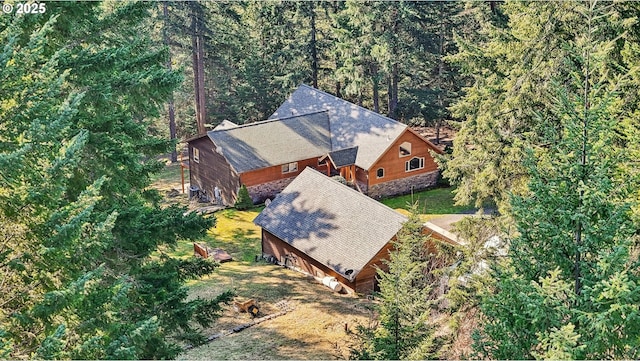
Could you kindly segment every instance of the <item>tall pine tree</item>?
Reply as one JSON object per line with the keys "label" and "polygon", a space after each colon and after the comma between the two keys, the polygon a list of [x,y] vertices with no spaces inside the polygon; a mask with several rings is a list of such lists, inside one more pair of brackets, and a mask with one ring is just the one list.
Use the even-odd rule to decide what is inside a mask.
{"label": "tall pine tree", "polygon": [[[630,170],[635,161],[621,144],[637,141],[620,121],[625,111],[624,97],[619,90],[630,78],[607,73],[611,55],[615,54],[619,34],[610,31],[611,3],[590,2],[573,3],[575,18],[583,25],[571,31],[572,40],[566,42],[563,50],[567,55],[563,63],[568,77],[554,77],[552,104],[538,115],[553,118],[556,134],[550,129],[548,146],[529,148],[526,164],[530,178],[526,194],[512,197],[513,214],[519,234],[510,241],[509,261],[497,269],[495,291],[487,295],[481,303],[484,318],[484,329],[476,335],[475,347],[483,356],[502,359],[561,358],[582,359],[637,358],[640,344],[637,304],[640,300],[640,279],[636,227],[631,218],[632,206],[637,205],[638,179]],[[634,71],[638,64],[628,64],[630,71]]]}
{"label": "tall pine tree", "polygon": [[371,328],[359,327],[358,342],[352,354],[359,359],[375,359],[379,360],[400,359],[432,359],[436,355],[433,340],[433,326],[429,321],[432,305],[431,294],[435,280],[430,272],[434,262],[435,255],[429,253],[426,244],[428,237],[422,234],[422,225],[415,206],[409,219],[403,226],[394,242],[394,250],[390,252],[389,259],[386,263],[388,270],[378,269],[380,296],[378,324]]}
{"label": "tall pine tree", "polygon": [[142,30],[148,17],[149,4],[137,2],[105,3],[77,3],[67,2],[48,7],[47,14],[2,19],[2,38],[5,45],[1,54],[0,71],[5,79],[0,86],[3,101],[0,109],[3,131],[0,140],[1,186],[0,225],[9,242],[0,245],[0,272],[10,280],[16,281],[15,292],[3,297],[0,318],[0,349],[5,357],[105,359],[162,358],[174,357],[181,349],[176,341],[200,342],[204,339],[193,321],[206,325],[215,318],[220,302],[229,298],[227,293],[214,300],[188,300],[184,281],[212,272],[216,265],[203,260],[176,260],[162,254],[162,247],[171,247],[180,239],[198,239],[212,224],[212,220],[193,215],[183,215],[185,210],[177,207],[161,208],[158,203],[159,195],[147,189],[151,175],[161,167],[155,156],[170,149],[170,141],[150,136],[147,131],[150,119],[159,116],[162,106],[180,79],[179,75],[166,69],[167,49],[156,46]]}

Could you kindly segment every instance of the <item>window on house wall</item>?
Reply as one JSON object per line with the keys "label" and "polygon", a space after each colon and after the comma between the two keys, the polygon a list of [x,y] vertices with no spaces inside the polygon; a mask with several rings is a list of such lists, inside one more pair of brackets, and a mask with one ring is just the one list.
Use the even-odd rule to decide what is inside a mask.
{"label": "window on house wall", "polygon": [[400,157],[408,156],[411,155],[411,143],[407,142],[405,142],[401,144],[399,148],[399,153]]}
{"label": "window on house wall", "polygon": [[382,168],[378,168],[376,174],[377,174],[377,178],[383,178],[384,176],[384,169]]}
{"label": "window on house wall", "polygon": [[424,158],[413,157],[413,158],[406,162],[405,165],[405,171],[410,171],[424,168]]}
{"label": "window on house wall", "polygon": [[193,149],[192,147],[193,159],[196,163],[199,163],[199,149],[198,149],[194,147]]}
{"label": "window on house wall", "polygon": [[298,163],[296,162],[291,162],[293,163],[289,163],[282,165],[282,173],[289,173],[294,172],[298,170]]}

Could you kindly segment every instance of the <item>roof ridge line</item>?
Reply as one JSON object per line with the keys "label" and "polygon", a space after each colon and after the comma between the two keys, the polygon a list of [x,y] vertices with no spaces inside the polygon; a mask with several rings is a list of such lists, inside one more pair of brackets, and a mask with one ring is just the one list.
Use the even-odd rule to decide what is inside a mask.
{"label": "roof ridge line", "polygon": [[384,118],[393,122],[397,123],[406,127],[408,127],[408,125],[400,122],[387,116],[380,113],[378,113],[372,110],[351,102],[349,101],[336,96],[317,88],[315,88],[304,83],[301,83],[300,87],[301,86],[317,91],[337,99],[341,101],[345,102],[364,110],[372,113],[376,115]]}
{"label": "roof ridge line", "polygon": [[[280,118],[268,119],[264,121],[260,121],[262,122],[278,120],[283,120],[300,117],[302,116],[311,115],[322,113],[328,113],[328,111],[327,109],[323,109],[325,110],[311,111],[311,112],[294,115],[284,117]],[[253,124],[255,123],[251,123],[249,124]]]}
{"label": "roof ridge line", "polygon": [[304,116],[317,114],[322,113],[327,113],[329,110],[320,110],[322,111],[317,111],[296,115],[281,118],[269,119],[259,121],[250,123],[240,124],[236,124],[236,127],[226,129],[210,130],[206,133],[213,132],[221,132],[228,131],[241,128],[245,128],[253,126],[256,126],[273,122],[285,120],[302,117]]}

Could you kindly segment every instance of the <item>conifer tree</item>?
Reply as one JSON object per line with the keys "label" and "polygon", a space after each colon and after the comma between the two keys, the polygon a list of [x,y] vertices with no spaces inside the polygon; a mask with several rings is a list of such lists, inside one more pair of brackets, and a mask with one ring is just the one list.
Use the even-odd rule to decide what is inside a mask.
{"label": "conifer tree", "polygon": [[[553,79],[568,79],[569,73],[564,62],[569,57],[567,45],[571,43],[576,29],[584,29],[584,22],[573,2],[528,2],[506,1],[495,8],[496,14],[482,2],[470,9],[478,12],[478,29],[468,38],[457,37],[459,53],[448,57],[464,74],[472,79],[472,85],[463,88],[465,95],[451,107],[453,115],[461,120],[452,157],[442,164],[444,176],[457,186],[456,200],[463,203],[474,202],[479,207],[487,200],[496,202],[502,214],[508,213],[510,193],[520,194],[527,189],[528,175],[522,160],[523,149],[532,146],[549,149],[560,126],[549,111],[551,102],[548,95],[554,93]],[[640,11],[635,3],[612,3],[608,8],[611,21],[601,24],[602,30],[594,36],[594,42],[615,39],[616,46],[611,48],[608,61],[602,63],[604,76],[612,79],[624,72],[623,53],[626,46],[639,42],[633,24]],[[633,112],[633,100],[626,112]]]}
{"label": "conifer tree", "polygon": [[434,358],[433,327],[429,322],[432,304],[430,296],[435,280],[428,271],[435,255],[428,253],[425,244],[428,238],[422,234],[422,224],[414,208],[412,214],[398,234],[386,265],[388,270],[378,269],[380,299],[378,325],[372,328],[359,327],[359,339],[361,343],[353,350],[353,356],[359,359],[427,359]]}
{"label": "conifer tree", "polygon": [[[592,1],[574,5],[576,14],[584,25],[572,32],[574,39],[566,44],[567,57],[564,62],[569,78],[556,78],[554,84],[554,105],[540,115],[553,117],[559,126],[548,149],[532,148],[527,153],[527,166],[530,177],[527,194],[512,197],[513,214],[519,234],[511,240],[508,261],[495,271],[495,292],[488,294],[481,303],[484,318],[484,329],[476,335],[475,346],[482,356],[501,359],[562,358],[580,359],[623,358],[637,358],[640,344],[637,305],[640,300],[636,224],[631,220],[631,208],[637,204],[638,176],[628,172],[635,160],[620,145],[631,140],[629,129],[624,129],[620,120],[625,112],[620,89],[629,79],[622,76],[607,77],[607,64],[618,40],[615,33],[606,33],[611,6]],[[638,64],[629,64],[632,73]]]}
{"label": "conifer tree", "polygon": [[244,210],[249,209],[253,207],[253,202],[251,197],[246,186],[242,185],[239,190],[238,193],[237,199],[235,203],[235,207],[239,210]]}
{"label": "conifer tree", "polygon": [[0,177],[0,226],[9,241],[0,245],[0,274],[15,282],[15,291],[3,295],[0,316],[0,352],[6,357],[106,359],[172,358],[181,350],[176,341],[203,342],[203,336],[193,322],[207,325],[217,316],[220,302],[230,298],[227,292],[216,299],[188,301],[184,281],[211,273],[217,265],[204,260],[174,260],[163,254],[162,247],[172,247],[180,239],[197,239],[214,221],[195,215],[183,215],[184,209],[177,207],[161,208],[158,203],[159,195],[147,189],[152,174],[163,165],[153,160],[158,153],[169,149],[170,142],[147,134],[148,121],[156,115],[181,77],[167,70],[165,49],[153,45],[142,29],[148,16],[149,4],[137,2],[115,3],[66,3],[48,8],[47,14],[0,19],[3,48],[0,63],[2,104],[0,114],[3,131],[0,137],[0,161],[3,171]]}

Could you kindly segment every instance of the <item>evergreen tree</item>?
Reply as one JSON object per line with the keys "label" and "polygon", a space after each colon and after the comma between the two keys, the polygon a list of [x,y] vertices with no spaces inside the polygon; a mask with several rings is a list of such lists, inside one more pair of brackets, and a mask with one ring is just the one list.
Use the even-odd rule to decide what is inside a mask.
{"label": "evergreen tree", "polygon": [[464,4],[460,2],[427,2],[414,5],[415,10],[410,21],[415,24],[411,31],[413,42],[402,41],[403,46],[408,48],[405,62],[411,63],[409,76],[403,82],[400,92],[401,103],[398,110],[398,118],[409,123],[436,127],[436,144],[440,139],[440,129],[451,116],[449,109],[451,102],[459,97],[464,81],[458,70],[446,61],[446,56],[457,53],[457,48],[454,38],[454,31],[460,36],[471,31],[466,25],[469,21],[469,16],[463,15]]}
{"label": "evergreen tree", "polygon": [[2,103],[0,111],[3,130],[0,144],[1,181],[0,226],[10,242],[0,245],[0,272],[16,283],[15,293],[8,292],[0,313],[0,351],[9,358],[29,357],[48,358],[117,359],[173,357],[181,350],[176,341],[202,342],[203,338],[192,321],[208,324],[215,318],[221,301],[228,300],[229,293],[212,300],[186,300],[185,280],[213,272],[216,265],[202,260],[177,261],[162,255],[162,247],[172,247],[180,239],[197,239],[214,223],[197,215],[183,215],[184,209],[176,207],[160,208],[158,193],[147,190],[151,175],[163,165],[151,159],[170,148],[170,142],[147,134],[150,119],[156,116],[181,78],[166,69],[166,49],[155,46],[143,30],[148,16],[148,4],[138,2],[114,3],[66,3],[48,8],[47,15],[18,17],[10,23],[5,16],[0,21],[4,46],[0,62]]}
{"label": "evergreen tree", "polygon": [[[17,316],[36,304],[47,290],[60,284],[56,276],[59,260],[49,258],[45,246],[34,233],[42,228],[54,208],[66,204],[59,201],[66,192],[64,181],[77,163],[88,134],[71,129],[71,119],[76,113],[82,94],[63,92],[63,85],[68,73],[59,71],[57,67],[59,53],[49,57],[46,49],[55,19],[50,20],[30,33],[22,30],[26,27],[31,27],[23,17],[2,17],[0,21],[0,42],[5,44],[0,57],[0,77],[5,80],[0,84],[0,122],[2,129],[0,136],[0,234],[0,276],[0,358],[27,356],[36,351],[34,339],[26,336],[30,326]],[[91,208],[95,205],[95,193],[100,183],[87,187],[85,194],[74,202],[67,203],[67,210],[74,210],[74,217],[57,219],[59,229],[72,235],[81,232],[82,224]],[[101,239],[101,232],[95,232],[93,240]],[[107,224],[98,228],[108,228]]]}
{"label": "evergreen tree", "polygon": [[239,190],[238,193],[237,199],[235,203],[235,207],[239,210],[245,210],[249,209],[253,207],[253,202],[248,191],[248,190],[245,185],[242,185]]}
{"label": "evergreen tree", "polygon": [[435,280],[430,273],[434,255],[428,253],[425,244],[428,238],[422,234],[422,224],[414,208],[412,214],[398,234],[386,265],[388,270],[378,270],[380,292],[379,318],[379,324],[371,328],[359,327],[358,339],[360,343],[353,351],[353,356],[359,359],[425,359],[434,358],[433,327],[429,322],[432,304],[431,293]]}
{"label": "evergreen tree", "polygon": [[[451,158],[442,164],[444,176],[457,186],[456,200],[462,203],[474,202],[479,207],[487,200],[494,200],[502,213],[508,213],[510,193],[521,194],[527,190],[528,174],[522,161],[523,149],[532,146],[539,146],[541,151],[554,143],[560,125],[549,111],[552,101],[548,96],[554,92],[553,79],[568,79],[569,73],[564,60],[571,57],[567,49],[577,29],[584,29],[584,22],[573,2],[527,2],[508,1],[493,9],[480,2],[469,9],[476,12],[478,30],[469,39],[457,38],[459,52],[448,59],[458,66],[464,75],[472,78],[472,84],[464,89],[465,95],[452,106],[453,116],[462,120]],[[639,7],[630,3],[613,3],[609,8],[611,21],[602,24],[601,32],[594,35],[594,42],[615,39],[615,46],[610,48],[609,59],[601,65],[608,70],[602,75],[611,79],[625,72],[622,53],[627,45],[639,42],[633,26]]]}
{"label": "evergreen tree", "polygon": [[[484,297],[481,306],[485,318],[484,329],[476,335],[475,347],[484,356],[501,359],[560,358],[584,359],[620,358],[637,358],[640,344],[637,305],[640,298],[636,228],[631,219],[631,207],[637,204],[638,176],[628,172],[635,161],[625,149],[617,146],[631,140],[629,129],[625,129],[619,120],[625,112],[623,97],[619,90],[630,79],[607,74],[608,63],[619,39],[608,25],[612,8],[609,4],[602,5],[595,2],[574,3],[574,14],[584,26],[572,30],[573,41],[567,43],[565,49],[567,56],[564,63],[569,77],[554,78],[555,105],[540,114],[544,116],[551,116],[558,126],[549,149],[533,148],[528,151],[526,164],[530,178],[527,194],[512,197],[513,215],[520,234],[511,240],[508,261],[495,271],[496,291]],[[638,64],[630,64],[628,68],[632,73]]]}

